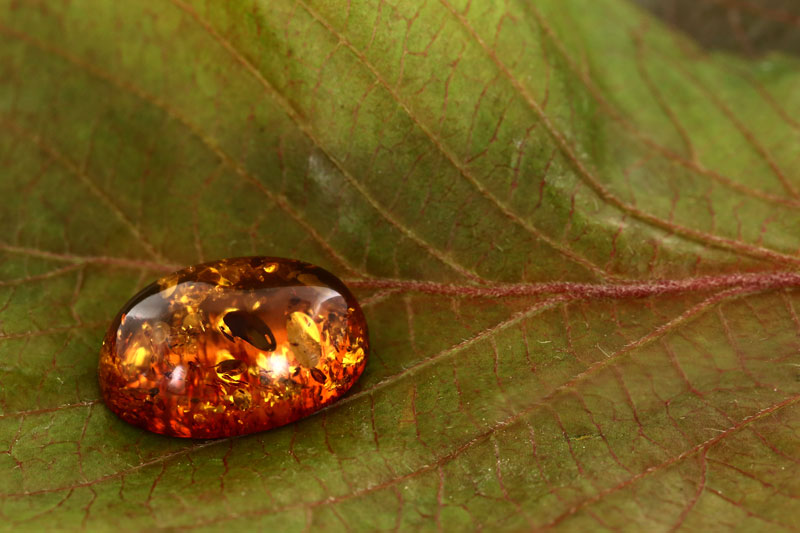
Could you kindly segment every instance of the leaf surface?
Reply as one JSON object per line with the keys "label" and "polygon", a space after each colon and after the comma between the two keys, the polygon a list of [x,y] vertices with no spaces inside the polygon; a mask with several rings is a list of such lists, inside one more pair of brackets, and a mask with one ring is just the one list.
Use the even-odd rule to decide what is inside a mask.
{"label": "leaf surface", "polygon": [[[334,1],[77,0],[58,2],[0,1],[0,429],[0,514],[4,528],[215,530],[240,526],[291,530],[460,529],[792,529],[800,495],[798,439],[800,387],[798,285],[800,210],[800,66],[796,57],[778,52],[756,57],[706,51],[626,0],[364,2]],[[278,430],[239,438],[196,442],[151,435],[120,421],[100,403],[96,375],[98,346],[110,318],[138,288],[173,268],[216,258],[254,254],[301,258],[325,267],[351,282],[365,306],[374,348],[366,372],[350,396],[317,415]]]}

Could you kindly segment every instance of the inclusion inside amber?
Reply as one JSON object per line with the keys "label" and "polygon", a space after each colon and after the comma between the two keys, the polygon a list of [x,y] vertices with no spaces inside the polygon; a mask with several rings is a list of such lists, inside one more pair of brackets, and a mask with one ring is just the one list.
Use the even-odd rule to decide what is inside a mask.
{"label": "inclusion inside amber", "polygon": [[182,437],[211,438],[250,433],[280,426],[307,416],[341,397],[357,380],[365,366],[368,349],[366,321],[353,295],[338,278],[321,268],[294,260],[264,257],[229,259],[188,267],[147,286],[124,306],[107,332],[102,346],[99,367],[100,385],[105,402],[120,418],[154,432]]}

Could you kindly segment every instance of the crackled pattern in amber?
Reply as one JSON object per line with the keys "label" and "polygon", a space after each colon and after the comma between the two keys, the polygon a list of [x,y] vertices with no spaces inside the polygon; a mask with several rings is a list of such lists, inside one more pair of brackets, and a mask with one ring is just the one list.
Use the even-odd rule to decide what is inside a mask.
{"label": "crackled pattern in amber", "polygon": [[133,297],[122,309],[105,336],[99,364],[100,385],[106,404],[124,420],[155,432],[183,437],[210,438],[250,433],[284,425],[308,415],[341,397],[360,376],[366,361],[368,346],[366,322],[355,298],[338,278],[316,266],[288,259],[255,257],[230,259],[189,267],[155,282]]}

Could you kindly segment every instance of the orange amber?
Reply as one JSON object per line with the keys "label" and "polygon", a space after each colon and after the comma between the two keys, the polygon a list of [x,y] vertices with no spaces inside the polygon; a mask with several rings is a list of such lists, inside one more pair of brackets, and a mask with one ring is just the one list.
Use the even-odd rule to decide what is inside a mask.
{"label": "orange amber", "polygon": [[364,368],[368,351],[367,327],[362,311],[352,294],[340,280],[320,267],[294,260],[264,257],[228,259],[192,266],[165,277],[145,288],[124,306],[105,335],[99,363],[100,386],[106,404],[124,420],[157,433],[192,438],[214,438],[256,432],[287,424],[309,415],[340,398],[357,380]]}

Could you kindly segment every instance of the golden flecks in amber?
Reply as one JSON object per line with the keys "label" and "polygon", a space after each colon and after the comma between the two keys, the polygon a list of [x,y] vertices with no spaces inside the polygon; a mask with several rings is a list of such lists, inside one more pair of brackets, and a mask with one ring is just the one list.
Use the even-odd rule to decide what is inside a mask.
{"label": "golden flecks in amber", "polygon": [[318,326],[312,318],[303,312],[296,311],[289,314],[286,324],[287,337],[294,359],[303,366],[310,368],[316,367],[321,356],[322,350],[320,343],[320,332]]}
{"label": "golden flecks in amber", "polygon": [[127,303],[107,332],[101,352],[99,371],[102,392],[107,405],[124,420],[155,432],[184,437],[210,438],[250,433],[283,425],[308,415],[341,397],[362,374],[368,351],[367,325],[356,300],[339,279],[321,268],[294,260],[252,257],[225,260],[189,267],[151,284]]}

